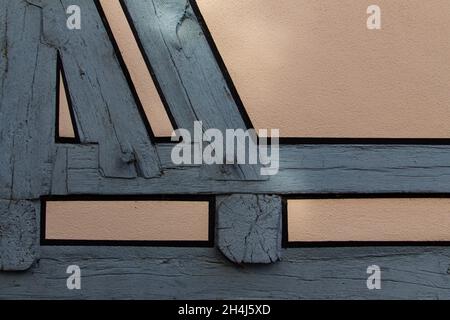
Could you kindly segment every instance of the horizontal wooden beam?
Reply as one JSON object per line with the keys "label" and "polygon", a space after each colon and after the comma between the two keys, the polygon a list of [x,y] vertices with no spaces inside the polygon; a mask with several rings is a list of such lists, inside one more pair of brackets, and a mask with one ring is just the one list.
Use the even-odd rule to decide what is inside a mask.
{"label": "horizontal wooden beam", "polygon": [[[426,248],[416,247],[366,248],[318,248],[288,249],[283,252],[283,261],[272,265],[246,265],[237,268],[213,248],[148,248],[92,247],[41,247],[41,258],[29,273],[0,273],[0,299],[34,299],[38,298],[59,299],[184,299],[238,299],[242,298],[263,299],[275,298],[280,299],[450,299],[450,277],[449,273],[450,249],[445,247]],[[78,265],[81,269],[81,290],[68,290],[66,286],[68,275],[66,271],[69,265]],[[381,290],[368,290],[366,283],[368,277],[367,268],[372,265],[378,265],[381,269]]]}
{"label": "horizontal wooden beam", "polygon": [[219,175],[213,177],[204,173],[207,168],[199,166],[177,166],[172,163],[170,156],[173,144],[159,144],[157,148],[162,162],[163,176],[153,179],[110,179],[102,176],[97,167],[97,146],[70,146],[66,168],[67,175],[59,177],[68,180],[57,184],[63,187],[53,192],[60,194],[186,194],[222,194],[239,193],[272,194],[325,193],[450,193],[450,150],[447,146],[421,145],[280,145],[280,172],[265,181],[255,181],[227,180]]}

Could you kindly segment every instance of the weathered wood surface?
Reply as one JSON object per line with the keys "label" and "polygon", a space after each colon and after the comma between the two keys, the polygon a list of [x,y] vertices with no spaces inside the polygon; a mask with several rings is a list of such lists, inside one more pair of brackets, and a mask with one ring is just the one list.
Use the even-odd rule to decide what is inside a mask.
{"label": "weathered wood surface", "polygon": [[[134,96],[93,1],[89,0],[0,0],[0,270],[21,270],[30,266],[39,250],[36,246],[38,214],[37,202],[40,196],[52,194],[212,194],[216,195],[247,194],[433,192],[450,192],[450,146],[316,145],[285,145],[281,147],[279,175],[263,179],[255,174],[256,166],[219,170],[197,166],[174,166],[170,160],[171,144],[153,145],[138,111],[139,102]],[[0,273],[0,298],[360,298],[450,298],[449,262],[450,248],[370,248],[292,249],[283,251],[284,260],[275,266],[234,266],[214,249],[42,247],[40,261],[28,273]],[[155,73],[178,127],[190,128],[195,120],[202,120],[205,128],[246,128],[241,115],[188,1],[184,0],[124,0],[147,55],[151,61]],[[82,145],[54,145],[57,50],[61,53]],[[66,267],[78,263],[84,271],[83,291],[66,290]],[[69,31],[66,27],[65,7],[78,3],[83,9],[83,30]],[[381,265],[383,290],[369,291],[366,287],[366,267],[373,264]]]}
{"label": "weathered wood surface", "polygon": [[216,244],[223,254],[231,261],[238,263],[270,263],[277,262],[281,257],[282,233],[282,205],[280,196],[233,194],[235,195],[217,197],[216,204],[216,217],[217,221]]}
{"label": "weathered wood surface", "polygon": [[38,216],[40,204],[39,201],[8,201],[0,200],[0,271],[27,270],[33,264],[38,252]]}
{"label": "weathered wood surface", "polygon": [[[245,298],[260,299],[265,298],[310,299],[450,299],[450,249],[445,247],[425,248],[404,247],[400,248],[328,248],[288,249],[283,254],[283,261],[272,265],[248,265],[237,267],[211,248],[156,248],[42,247],[42,255],[36,266],[28,273],[0,273],[0,299],[25,298],[72,298],[93,299],[97,298],[136,299],[171,299],[175,298],[190,299],[236,299]],[[82,274],[80,291],[69,291],[66,286],[66,270],[69,265],[80,265]],[[375,264],[381,267],[381,290],[367,290],[367,267]]]}
{"label": "weathered wood surface", "polygon": [[51,161],[55,149],[52,143],[54,139],[55,90],[56,86],[56,55],[54,51],[41,44],[41,9],[22,1],[13,1],[1,0],[0,5],[0,36],[1,40],[0,71],[1,86],[0,107],[0,199],[9,200],[36,199],[44,192],[48,192],[51,178]]}
{"label": "weathered wood surface", "polygon": [[[204,130],[211,128],[220,129],[223,133],[227,129],[246,129],[246,125],[221,71],[195,14],[188,0],[123,0],[124,5],[134,23],[135,28],[143,48],[152,66],[168,105],[178,127],[193,131],[194,121],[202,121]],[[222,174],[222,179],[229,180],[266,180],[259,173],[259,165],[227,165],[228,174]],[[205,173],[214,178],[221,170],[210,166],[205,169]]]}
{"label": "weathered wood surface", "polygon": [[187,0],[143,0],[137,1],[123,0],[133,21],[143,47],[149,59],[166,98],[171,112],[179,127],[192,130],[194,121],[202,120],[205,128],[216,128],[220,130],[239,128],[245,128],[245,123],[240,117],[239,111],[233,99],[215,59],[198,22]]}
{"label": "weathered wood surface", "polygon": [[[131,88],[95,5],[93,0],[61,1],[47,0],[42,2],[43,26],[42,37],[45,44],[59,51],[64,69],[79,131],[81,143],[99,143],[100,170],[104,176],[113,177],[133,178],[137,176],[148,178],[160,175],[158,156],[140,114],[138,110],[138,100],[133,96]],[[80,30],[69,30],[66,26],[67,15],[66,8],[74,4],[79,5],[82,11],[82,26]]]}
{"label": "weathered wood surface", "polygon": [[266,181],[222,181],[219,176],[216,180],[202,174],[203,167],[195,166],[174,166],[170,159],[171,145],[159,145],[158,148],[164,174],[161,178],[148,180],[139,178],[131,180],[103,178],[93,166],[97,155],[95,146],[90,149],[91,155],[84,154],[80,160],[81,152],[70,157],[67,179],[69,193],[84,194],[153,194],[157,193],[212,194],[247,193],[274,194],[319,193],[450,193],[450,150],[449,146],[379,145],[280,145],[280,172]]}

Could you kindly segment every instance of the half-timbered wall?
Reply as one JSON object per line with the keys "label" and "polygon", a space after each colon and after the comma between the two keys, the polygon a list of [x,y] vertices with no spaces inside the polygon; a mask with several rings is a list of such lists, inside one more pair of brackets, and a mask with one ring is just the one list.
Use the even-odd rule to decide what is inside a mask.
{"label": "half-timbered wall", "polygon": [[[376,126],[378,134],[370,135],[369,127],[363,126],[351,136],[345,131],[314,131],[322,120],[309,121],[307,109],[286,120],[289,131],[280,147],[280,170],[275,176],[260,176],[260,165],[174,165],[170,157],[173,144],[166,137],[171,127],[193,130],[194,121],[202,121],[203,129],[246,129],[253,124],[264,124],[264,118],[277,122],[268,109],[281,107],[272,103],[286,99],[291,108],[293,97],[281,94],[281,98],[274,97],[260,116],[253,85],[267,85],[267,79],[240,72],[239,61],[234,61],[229,35],[219,34],[229,14],[235,30],[238,17],[225,1],[187,0],[121,0],[119,4],[136,45],[131,59],[122,44],[132,36],[119,37],[104,0],[0,0],[0,298],[319,298],[450,298],[450,238],[440,229],[438,238],[365,239],[354,244],[338,237],[339,242],[305,243],[301,234],[291,242],[288,238],[289,204],[304,199],[371,199],[386,199],[402,203],[406,200],[447,203],[450,193],[450,149],[445,131],[445,121],[448,117],[445,84],[447,68],[439,69],[431,61],[434,56],[443,66],[448,53],[446,44],[438,51],[419,51],[407,56],[414,62],[424,56],[437,72],[421,70],[428,78],[415,79],[401,87],[407,92],[416,81],[421,82],[424,96],[433,96],[433,101],[414,99],[411,111],[399,91],[394,96],[412,113],[407,115],[415,123],[413,135],[403,126],[400,134],[386,136],[384,129]],[[145,203],[207,202],[201,224],[208,228],[207,232],[187,243],[153,239],[149,235],[110,242],[94,231],[77,236],[54,234],[51,203],[92,201],[109,206],[112,201]],[[448,29],[446,2],[432,0],[426,14],[439,13],[439,18],[423,28],[431,33],[442,32],[439,21]],[[83,289],[71,291],[66,288],[66,270],[69,265],[79,265],[83,273]],[[371,265],[380,265],[383,278],[382,290],[368,290],[366,269]],[[277,20],[275,1],[267,0],[274,7],[269,10],[262,1],[249,1],[265,23]],[[77,4],[82,10],[82,29],[68,30],[66,8]],[[399,53],[416,41],[412,34],[397,44],[388,24],[382,28]],[[304,61],[311,53],[295,50],[289,61]],[[337,103],[331,96],[356,97],[362,93],[357,90],[350,95],[327,91],[329,100]],[[215,24],[214,5],[223,6],[221,25]],[[297,131],[311,134],[295,135],[296,119],[313,127]],[[408,1],[406,14],[424,6],[420,1]],[[308,81],[290,67],[291,76],[282,80]],[[100,222],[108,215],[101,211],[88,217]],[[366,85],[351,78],[347,89]],[[251,52],[256,57],[270,58],[270,52]],[[332,14],[322,4],[316,14]],[[385,102],[388,97],[384,96],[364,106]],[[366,14],[364,10],[360,15],[364,34]],[[317,35],[328,36],[322,24]],[[295,7],[302,16],[307,14],[300,9],[301,0]],[[442,38],[432,40],[421,33],[430,45]],[[436,82],[440,87],[425,83],[425,79]],[[439,119],[439,125],[433,126],[432,117]],[[395,67],[406,68],[399,59]],[[259,65],[256,72],[269,72]],[[393,11],[388,11],[387,20],[392,19]],[[436,219],[446,215],[443,208]],[[396,122],[383,113],[390,124]],[[366,122],[372,118],[364,112]],[[331,42],[324,47],[339,45]],[[314,32],[314,27],[303,21]]]}

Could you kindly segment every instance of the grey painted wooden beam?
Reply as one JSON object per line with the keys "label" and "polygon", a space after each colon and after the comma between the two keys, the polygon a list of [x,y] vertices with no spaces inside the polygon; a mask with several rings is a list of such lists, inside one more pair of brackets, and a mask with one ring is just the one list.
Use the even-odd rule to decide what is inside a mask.
{"label": "grey painted wooden beam", "polygon": [[51,161],[54,151],[53,141],[54,133],[56,62],[55,52],[40,42],[41,32],[41,9],[35,6],[30,5],[24,1],[1,1],[0,6],[1,15],[0,28],[0,34],[2,39],[0,77],[1,81],[0,114],[0,199],[36,199],[44,192],[48,192],[51,174]]}
{"label": "grey painted wooden beam", "polygon": [[[159,160],[141,116],[138,110],[138,100],[133,95],[123,71],[118,58],[95,5],[92,0],[62,1],[56,1],[48,0],[43,2],[43,28],[42,41],[60,52],[77,123],[80,137],[82,143],[99,143],[100,170],[105,177],[113,177],[132,178],[139,176],[148,178],[160,176]],[[67,15],[66,8],[74,4],[79,5],[82,10],[82,30],[69,30],[66,26]]]}
{"label": "grey painted wooden beam", "polygon": [[56,148],[53,144],[54,132],[56,73],[56,55],[54,51],[40,42],[42,14],[41,9],[24,1],[5,1],[0,1],[0,80],[0,151],[0,270],[24,270],[30,267],[37,255],[39,201],[36,201],[43,193],[50,193],[52,170],[52,159]]}
{"label": "grey painted wooden beam", "polygon": [[235,195],[217,197],[216,206],[217,225],[216,238],[217,246],[228,259],[236,263],[270,263],[277,262],[281,257],[282,231],[282,211],[281,198],[277,196],[259,195],[253,195],[233,194]]}
{"label": "grey painted wooden beam", "polygon": [[[29,273],[0,273],[0,299],[34,299],[38,298],[59,299],[256,299],[450,299],[450,249],[445,247],[425,248],[409,247],[357,248],[318,248],[288,249],[283,252],[283,260],[277,264],[265,265],[244,265],[237,267],[212,248],[158,248],[84,247],[42,247],[40,259]],[[81,269],[81,290],[67,290],[66,281],[69,276],[66,272],[69,265],[78,265]],[[366,283],[368,277],[367,266],[378,265],[381,269],[381,290],[368,290]]]}
{"label": "grey painted wooden beam", "polygon": [[192,130],[194,121],[202,120],[205,128],[216,128],[220,130],[240,128],[245,128],[245,124],[227,86],[219,67],[196,18],[187,0],[144,0],[136,1],[124,0],[143,46],[166,98],[171,112],[180,128]]}
{"label": "grey painted wooden beam", "polygon": [[8,271],[27,270],[34,262],[38,252],[38,229],[37,225],[40,201],[10,201],[0,200],[0,271]]}
{"label": "grey painted wooden beam", "polygon": [[218,176],[214,178],[202,175],[204,168],[197,166],[175,166],[170,159],[171,145],[158,145],[158,152],[161,158],[164,173],[161,178],[148,180],[139,178],[131,180],[123,179],[110,179],[102,177],[93,166],[93,160],[97,151],[95,147],[90,148],[91,156],[83,155],[79,152],[69,157],[67,184],[69,193],[80,194],[156,194],[160,193],[177,194],[229,194],[233,193],[262,194],[330,193],[450,193],[450,149],[446,146],[380,145],[281,145],[280,150],[280,172],[266,181],[224,181]]}
{"label": "grey painted wooden beam", "polygon": [[[246,125],[210,47],[196,16],[193,11],[188,0],[123,0],[133,22],[145,52],[151,64],[171,112],[179,128],[193,131],[194,121],[202,121],[204,130],[211,128],[220,129],[223,133],[227,129],[246,129]],[[227,170],[229,174],[220,176],[225,180],[264,180],[268,178],[260,175],[260,165],[227,165],[226,169],[222,166],[206,167],[203,174],[214,177],[222,170]]]}

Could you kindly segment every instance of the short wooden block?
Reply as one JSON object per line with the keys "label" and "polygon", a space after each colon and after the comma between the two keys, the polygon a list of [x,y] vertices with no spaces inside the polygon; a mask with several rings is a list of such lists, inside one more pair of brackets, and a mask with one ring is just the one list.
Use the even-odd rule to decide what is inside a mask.
{"label": "short wooden block", "polygon": [[39,202],[23,201],[10,201],[0,200],[0,271],[23,271],[29,269],[35,261],[37,253],[37,246],[38,236],[36,218],[39,206]]}
{"label": "short wooden block", "polygon": [[237,194],[228,196],[221,196],[217,198],[217,243],[218,247],[227,258],[236,263],[272,263],[280,260],[281,256],[282,226],[282,209],[281,198],[277,196],[263,195],[250,195]]}

